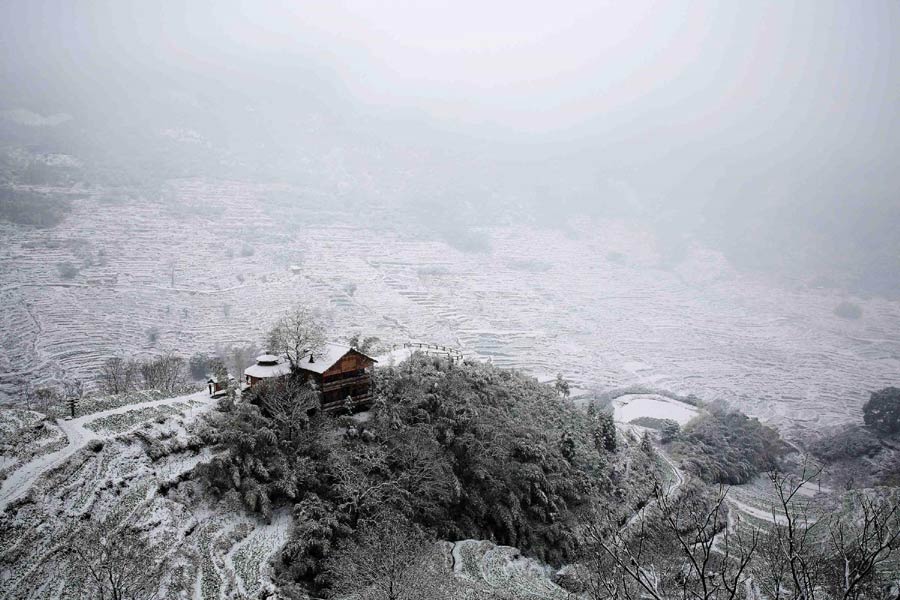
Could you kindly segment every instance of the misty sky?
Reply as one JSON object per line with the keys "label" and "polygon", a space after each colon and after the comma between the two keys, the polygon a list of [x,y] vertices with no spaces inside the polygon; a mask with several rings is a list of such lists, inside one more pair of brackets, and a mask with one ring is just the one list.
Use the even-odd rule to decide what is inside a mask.
{"label": "misty sky", "polygon": [[[537,188],[552,190],[573,179],[601,182],[594,195],[623,189],[651,214],[669,214],[698,205],[702,218],[728,219],[738,226],[762,214],[747,231],[723,230],[719,238],[751,238],[758,246],[785,242],[799,224],[815,230],[802,241],[808,254],[824,243],[845,253],[881,251],[879,273],[900,267],[900,256],[880,242],[860,251],[867,239],[886,239],[900,215],[900,34],[900,3],[895,1],[577,2],[390,1],[310,2],[167,1],[6,1],[0,7],[2,58],[0,109],[20,122],[56,122],[70,114],[82,127],[145,128],[188,127],[209,136],[226,131],[230,143],[288,152],[288,146],[323,143],[322,137],[302,138],[311,113],[330,113],[329,129],[361,130],[369,121],[382,123],[379,135],[399,145],[438,146],[441,132],[464,137],[457,156],[492,155],[508,162],[552,157],[569,172],[543,164],[525,169]],[[474,177],[467,163],[447,180]],[[490,185],[505,176],[499,171],[480,174]],[[758,239],[779,228],[780,242]],[[415,168],[398,163],[396,172]]]}
{"label": "misty sky", "polygon": [[19,78],[41,78],[40,73],[16,68],[21,65],[68,70],[70,77],[86,86],[104,86],[104,71],[207,72],[223,76],[313,60],[325,63],[339,83],[370,107],[411,108],[466,126],[486,126],[518,131],[581,134],[586,129],[620,136],[667,135],[683,144],[717,136],[735,143],[794,144],[817,142],[879,147],[895,138],[900,87],[898,43],[900,4],[893,2],[560,2],[250,2],[50,2],[32,0],[2,3],[4,68]]}

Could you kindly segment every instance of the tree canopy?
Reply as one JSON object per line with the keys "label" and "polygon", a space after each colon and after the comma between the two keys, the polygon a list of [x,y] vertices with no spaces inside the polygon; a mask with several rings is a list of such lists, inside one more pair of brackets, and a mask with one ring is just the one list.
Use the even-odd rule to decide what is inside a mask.
{"label": "tree canopy", "polygon": [[870,398],[863,407],[864,423],[882,434],[895,434],[900,432],[900,388],[894,387],[888,387],[872,393]]}

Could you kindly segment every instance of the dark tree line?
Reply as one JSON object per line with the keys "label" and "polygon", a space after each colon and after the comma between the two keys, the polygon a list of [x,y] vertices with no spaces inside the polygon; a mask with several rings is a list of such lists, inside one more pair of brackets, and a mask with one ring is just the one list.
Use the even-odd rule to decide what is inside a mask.
{"label": "dark tree line", "polygon": [[[560,399],[553,388],[521,374],[481,364],[460,364],[432,357],[416,356],[398,367],[379,370],[374,388],[375,404],[366,419],[321,414],[318,391],[296,377],[253,387],[231,411],[215,413],[203,437],[224,451],[197,472],[215,494],[238,496],[249,509],[268,516],[278,504],[293,506],[294,530],[277,566],[282,587],[300,586],[323,594],[343,588],[333,557],[355,552],[394,534],[383,527],[396,525],[414,539],[493,539],[558,565],[574,559],[580,550],[582,520],[602,503],[617,507],[621,520],[649,489],[636,491],[637,481],[648,481],[659,464],[636,443],[619,447],[610,415],[586,414]],[[430,597],[386,594],[385,598]]]}

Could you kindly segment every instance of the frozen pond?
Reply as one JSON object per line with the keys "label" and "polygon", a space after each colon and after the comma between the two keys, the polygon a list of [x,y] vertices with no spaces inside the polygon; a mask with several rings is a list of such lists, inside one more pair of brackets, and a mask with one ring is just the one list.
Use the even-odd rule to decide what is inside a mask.
{"label": "frozen pond", "polygon": [[622,395],[613,402],[615,421],[629,423],[641,417],[649,417],[661,419],[670,419],[677,422],[681,425],[685,424],[697,415],[697,409],[691,405],[658,395]]}

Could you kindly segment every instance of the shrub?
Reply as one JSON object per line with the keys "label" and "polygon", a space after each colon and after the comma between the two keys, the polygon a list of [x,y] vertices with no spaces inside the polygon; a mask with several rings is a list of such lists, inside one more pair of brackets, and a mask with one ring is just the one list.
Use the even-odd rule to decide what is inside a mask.
{"label": "shrub", "polygon": [[690,422],[672,442],[672,452],[683,459],[687,468],[709,483],[740,484],[747,482],[759,473],[777,468],[778,459],[788,450],[777,431],[740,412],[717,407],[713,408]]}
{"label": "shrub", "polygon": [[642,416],[630,421],[631,424],[656,430],[661,431],[670,420],[668,419],[645,416]]}
{"label": "shrub", "polygon": [[854,320],[861,318],[863,312],[861,307],[854,303],[844,301],[837,305],[834,310],[834,314],[842,318]]}
{"label": "shrub", "polygon": [[810,450],[813,454],[822,460],[829,463],[861,457],[873,457],[882,450],[882,446],[878,439],[868,430],[860,426],[851,426],[842,428],[830,434],[826,435],[811,445]]}
{"label": "shrub", "polygon": [[0,189],[0,218],[13,223],[41,228],[49,228],[58,225],[71,209],[71,202],[63,198],[52,198],[37,193],[12,189],[4,187]]}
{"label": "shrub", "polygon": [[876,392],[872,392],[869,399],[863,407],[864,423],[882,434],[894,434],[900,432],[900,388],[888,387]]}
{"label": "shrub", "polygon": [[79,269],[72,263],[68,261],[57,263],[57,269],[59,274],[61,278],[68,280],[74,279],[79,273]]}
{"label": "shrub", "polygon": [[675,439],[680,432],[680,426],[678,422],[670,419],[664,419],[664,423],[661,429],[661,441],[664,443],[668,443]]}

